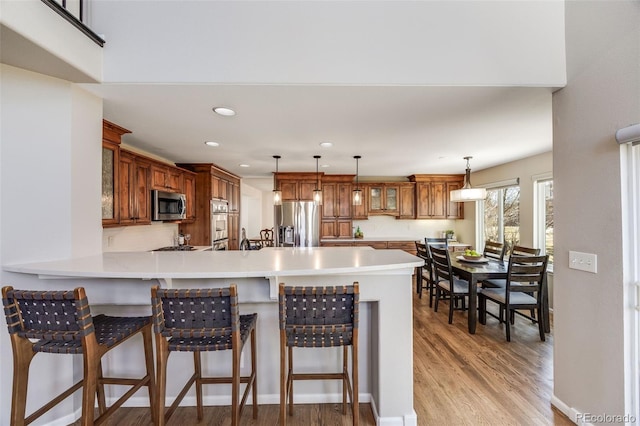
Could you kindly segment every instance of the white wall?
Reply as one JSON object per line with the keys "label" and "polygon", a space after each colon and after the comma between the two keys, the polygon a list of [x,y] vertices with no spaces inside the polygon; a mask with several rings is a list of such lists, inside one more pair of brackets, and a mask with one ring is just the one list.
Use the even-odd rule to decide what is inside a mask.
{"label": "white wall", "polygon": [[[0,265],[66,258],[75,255],[92,255],[100,252],[101,228],[99,195],[101,191],[101,166],[102,104],[100,100],[65,81],[7,66],[0,65],[1,98],[0,159],[0,246]],[[27,410],[31,411],[45,401],[71,384],[73,371],[70,358],[51,355],[39,355],[33,360],[31,376],[38,377],[39,385],[32,387]],[[9,425],[12,368],[1,368],[0,373],[0,424]],[[28,289],[36,278],[1,271],[0,284]],[[7,366],[12,364],[11,346],[7,332],[0,334],[0,364]],[[43,419],[59,417],[74,411],[68,401]],[[56,288],[73,288],[80,283],[59,281]]]}
{"label": "white wall", "polygon": [[563,40],[563,2],[527,0],[514,2],[504,1],[299,1],[169,1],[151,2],[130,0],[93,2],[91,19],[93,29],[106,36],[104,80],[108,82],[175,82],[373,84],[511,85],[518,86],[561,87],[565,82],[565,62]]}
{"label": "white wall", "polygon": [[[623,281],[623,244],[621,199],[620,150],[614,138],[617,129],[640,121],[640,73],[638,67],[640,55],[640,1],[600,1],[578,2],[565,2],[568,85],[553,95],[554,131],[554,190],[555,252],[554,279],[555,283],[554,348],[554,403],[570,412],[617,415],[634,414],[625,391],[630,382],[639,380],[627,367],[632,351],[625,347],[625,317],[634,306]],[[568,250],[597,254],[598,274],[592,274],[568,268]]]}

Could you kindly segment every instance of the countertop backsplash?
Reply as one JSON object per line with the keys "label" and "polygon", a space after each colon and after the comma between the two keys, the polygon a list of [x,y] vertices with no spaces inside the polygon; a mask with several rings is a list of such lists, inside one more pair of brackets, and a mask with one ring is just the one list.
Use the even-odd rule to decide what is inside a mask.
{"label": "countertop backsplash", "polygon": [[178,224],[174,223],[154,222],[150,225],[138,226],[129,226],[113,228],[103,228],[102,248],[103,252],[143,251],[147,251],[157,249],[162,247],[174,245],[174,238],[178,233]]}
{"label": "countertop backsplash", "polygon": [[[456,230],[456,220],[398,220],[393,217],[387,216],[370,216],[368,220],[353,220],[354,231],[359,226],[365,237],[373,237],[377,238],[386,237],[409,237],[417,239],[421,239],[425,237],[441,237],[442,232],[449,229]],[[456,234],[457,241],[467,242],[465,236]]]}

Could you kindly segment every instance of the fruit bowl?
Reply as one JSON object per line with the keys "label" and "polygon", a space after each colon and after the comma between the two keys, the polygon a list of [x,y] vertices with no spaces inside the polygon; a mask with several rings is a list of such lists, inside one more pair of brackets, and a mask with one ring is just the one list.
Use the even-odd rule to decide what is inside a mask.
{"label": "fruit bowl", "polygon": [[482,255],[471,255],[463,254],[463,257],[467,260],[478,260],[482,258]]}

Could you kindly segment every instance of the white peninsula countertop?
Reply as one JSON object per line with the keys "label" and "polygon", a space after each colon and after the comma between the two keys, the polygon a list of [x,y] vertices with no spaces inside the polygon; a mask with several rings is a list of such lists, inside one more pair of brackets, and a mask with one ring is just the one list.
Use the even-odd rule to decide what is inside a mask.
{"label": "white peninsula countertop", "polygon": [[128,278],[151,279],[182,278],[186,279],[201,278],[231,278],[336,274],[387,271],[402,268],[413,268],[423,265],[422,260],[401,250],[375,250],[365,247],[356,248],[343,247],[286,248],[264,248],[260,250],[237,251],[157,252],[112,252],[92,256],[42,262],[4,265],[5,271],[43,276],[109,278]]}
{"label": "white peninsula countertop", "polygon": [[[258,313],[258,404],[279,404],[279,333],[277,289],[279,283],[298,286],[347,285],[357,281],[360,289],[359,354],[360,402],[371,404],[377,424],[404,426],[414,426],[418,424],[413,405],[413,327],[412,308],[414,287],[412,278],[415,268],[423,265],[423,260],[402,250],[376,250],[369,247],[315,247],[311,248],[267,248],[245,251],[218,251],[116,252],[52,261],[3,265],[3,269],[16,275],[11,281],[16,288],[33,290],[85,288],[93,314],[104,313],[119,315],[150,315],[150,289],[154,284],[166,288],[206,288],[227,286],[231,283],[237,284],[241,311]],[[342,399],[342,390],[339,381],[305,381],[295,386],[295,400],[310,403],[339,403]],[[299,368],[332,372],[341,362],[341,351],[334,348],[322,348],[317,352],[308,352],[298,358]],[[137,355],[134,347],[119,358],[104,363],[105,375],[109,375],[111,367],[123,367],[144,371],[144,363],[134,361]],[[229,405],[228,389],[221,387],[204,387],[204,405]],[[192,359],[175,357],[170,368],[176,371],[193,371]],[[207,355],[207,368],[231,369],[230,360]],[[192,389],[181,405],[195,405],[195,394]],[[171,401],[181,389],[167,388],[167,398]],[[109,404],[118,398],[120,390],[106,396]],[[53,396],[64,389],[49,389]],[[76,365],[63,367],[68,369],[83,368]],[[147,404],[143,397],[138,404]],[[49,422],[62,421],[56,418]]]}

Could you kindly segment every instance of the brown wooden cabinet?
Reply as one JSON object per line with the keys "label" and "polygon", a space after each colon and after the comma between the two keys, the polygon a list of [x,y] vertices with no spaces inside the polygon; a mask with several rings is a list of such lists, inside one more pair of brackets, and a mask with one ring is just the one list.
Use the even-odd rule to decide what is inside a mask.
{"label": "brown wooden cabinet", "polygon": [[399,213],[399,183],[369,183],[368,186],[369,190],[368,192],[369,204],[368,215],[388,215],[397,216]]}
{"label": "brown wooden cabinet", "polygon": [[[464,203],[457,202],[453,202],[449,201],[447,208],[447,219],[464,219]],[[449,200],[449,195],[453,190],[457,190],[463,187],[463,181],[458,181],[454,182],[447,182],[446,190],[447,198]]]}
{"label": "brown wooden cabinet", "polygon": [[369,187],[365,184],[359,184],[358,186],[362,193],[362,203],[358,206],[354,205],[352,212],[352,220],[368,220],[369,191]]}
{"label": "brown wooden cabinet", "polygon": [[119,223],[119,169],[120,147],[122,135],[132,132],[103,119],[102,156],[102,222],[103,226],[117,226]]}
{"label": "brown wooden cabinet", "polygon": [[179,169],[160,163],[153,163],[151,169],[151,188],[154,189],[172,192],[179,192],[182,188],[182,173]]}
{"label": "brown wooden cabinet", "polygon": [[352,223],[351,219],[336,219],[332,220],[321,220],[321,238],[353,238]]}
{"label": "brown wooden cabinet", "polygon": [[240,178],[212,163],[200,163],[190,164],[177,164],[177,166],[195,173],[195,186],[196,190],[195,203],[195,220],[191,222],[182,222],[179,230],[184,233],[190,233],[192,238],[190,243],[194,245],[211,245],[211,206],[210,202],[212,198],[226,199],[229,203],[228,228],[229,250],[237,250],[239,246],[239,219],[241,207],[240,202]]}
{"label": "brown wooden cabinet", "polygon": [[356,247],[371,247],[375,249],[387,249],[388,245],[387,241],[356,241],[352,244]]}
{"label": "brown wooden cabinet", "polygon": [[415,211],[415,183],[401,183],[399,187],[399,199],[398,206],[399,204],[398,219],[415,219],[416,214]]}
{"label": "brown wooden cabinet", "polygon": [[321,238],[353,238],[352,217],[352,175],[325,175],[322,184],[323,197],[321,229]]}
{"label": "brown wooden cabinet", "polygon": [[151,163],[143,158],[122,149],[120,153],[119,170],[119,190],[118,194],[119,214],[119,225],[146,224],[151,224],[151,205],[149,185],[149,179],[151,167]]}
{"label": "brown wooden cabinet", "polygon": [[196,178],[195,173],[191,173],[186,170],[183,174],[182,183],[183,181],[182,193],[184,193],[186,197],[186,217],[185,221],[193,222],[196,218]]}
{"label": "brown wooden cabinet", "polygon": [[[275,187],[279,189],[282,193],[282,201],[313,201],[313,191],[323,183],[317,181],[317,177],[316,173],[279,173],[274,176],[275,182]],[[321,179],[324,174],[321,173],[319,175]]]}
{"label": "brown wooden cabinet", "polygon": [[451,189],[462,187],[464,175],[413,175],[408,178],[416,184],[416,219],[463,219],[463,203],[451,203],[449,200],[449,193]]}

